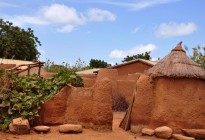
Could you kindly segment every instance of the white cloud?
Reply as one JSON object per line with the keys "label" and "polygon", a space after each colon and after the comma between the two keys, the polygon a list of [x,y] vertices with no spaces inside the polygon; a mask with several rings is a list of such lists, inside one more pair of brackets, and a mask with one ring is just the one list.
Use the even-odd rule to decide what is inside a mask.
{"label": "white cloud", "polygon": [[44,18],[53,23],[68,24],[75,24],[80,25],[85,23],[85,19],[83,15],[78,13],[75,8],[73,8],[60,4],[53,4],[50,6],[46,6],[42,8],[42,11]]}
{"label": "white cloud", "polygon": [[112,51],[109,55],[110,58],[124,58],[126,56],[125,52],[121,50],[116,49]]}
{"label": "white cloud", "polygon": [[197,30],[197,25],[196,27],[195,23],[191,22],[187,23],[179,23],[172,22],[168,23],[163,23],[158,26],[160,27],[157,27],[155,33],[156,37],[163,38],[173,37],[187,35],[191,34]]}
{"label": "white cloud", "polygon": [[[78,12],[75,8],[71,7],[61,4],[53,4],[51,5],[42,7],[38,12],[37,10],[36,15],[24,15],[10,16],[4,15],[4,19],[8,20],[14,23],[14,25],[23,27],[24,26],[28,24],[32,25],[51,25],[59,32],[72,32],[77,26],[81,26],[91,22],[114,21],[117,17],[112,13],[106,10],[105,10],[94,8],[89,9],[85,14]],[[0,4],[2,4],[1,1]]]}
{"label": "white cloud", "polygon": [[14,25],[19,26],[24,26],[26,24],[41,25],[47,25],[50,23],[44,20],[39,17],[35,17],[22,15],[22,16],[7,17],[5,18],[8,20],[14,23]]}
{"label": "white cloud", "polygon": [[156,49],[156,45],[152,44],[149,44],[145,45],[138,45],[135,47],[128,50],[120,50],[116,49],[112,51],[109,55],[110,58],[123,58],[127,56],[130,56],[143,53],[150,51],[154,51]]}
{"label": "white cloud", "polygon": [[61,32],[68,33],[73,31],[75,27],[71,25],[67,25],[61,28],[57,29],[58,32]]}
{"label": "white cloud", "polygon": [[129,3],[131,2],[126,2],[110,1],[104,0],[102,1],[101,2],[101,3],[113,5],[118,6],[126,7],[131,10],[135,10],[137,11],[150,7],[161,4],[167,4],[172,2],[181,1],[179,0],[138,0],[140,1]]}
{"label": "white cloud", "polygon": [[115,15],[109,11],[96,8],[93,8],[89,9],[87,13],[88,17],[89,20],[92,21],[97,21],[99,22],[107,20],[108,21],[115,21],[116,19],[116,15]]}

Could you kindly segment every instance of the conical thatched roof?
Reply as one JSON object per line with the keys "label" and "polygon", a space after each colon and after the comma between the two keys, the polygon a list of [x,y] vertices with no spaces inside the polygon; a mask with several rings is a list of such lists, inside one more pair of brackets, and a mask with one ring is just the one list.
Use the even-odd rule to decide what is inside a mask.
{"label": "conical thatched roof", "polygon": [[182,42],[180,42],[171,52],[170,54],[169,54],[154,66],[147,71],[147,74],[153,78],[158,77],[162,77],[160,76],[167,77],[177,78],[181,77],[194,78],[205,79],[205,71],[201,68],[199,64],[196,63],[186,55],[186,53],[182,48],[181,46]]}

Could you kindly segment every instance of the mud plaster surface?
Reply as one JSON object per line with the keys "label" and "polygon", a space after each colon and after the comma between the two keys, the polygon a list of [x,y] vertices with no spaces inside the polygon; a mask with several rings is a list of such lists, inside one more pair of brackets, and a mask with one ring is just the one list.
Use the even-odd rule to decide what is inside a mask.
{"label": "mud plaster surface", "polygon": [[134,131],[139,131],[143,126],[147,126],[151,128],[155,128],[159,126],[163,126],[166,125],[172,128],[176,132],[181,132],[179,131],[181,128],[188,129],[192,128],[199,129],[205,129],[205,122],[204,120],[205,116],[205,112],[204,108],[205,104],[205,81],[198,79],[194,79],[182,78],[178,79],[166,78],[161,78],[155,79],[152,82],[148,76],[142,75],[137,82],[137,91],[134,104],[132,113],[131,118],[132,127]]}
{"label": "mud plaster surface", "polygon": [[185,129],[194,128],[205,128],[205,108],[204,110],[205,104],[205,81],[198,79],[191,79],[185,78],[177,79],[161,78],[160,78],[155,81],[155,105],[153,111],[152,120],[150,124],[150,126],[157,126],[163,124],[167,125],[173,128],[173,129],[182,128],[187,128]]}

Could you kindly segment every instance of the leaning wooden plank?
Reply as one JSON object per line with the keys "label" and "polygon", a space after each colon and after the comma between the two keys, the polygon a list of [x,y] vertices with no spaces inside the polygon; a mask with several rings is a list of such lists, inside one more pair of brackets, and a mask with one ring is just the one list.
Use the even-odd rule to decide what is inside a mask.
{"label": "leaning wooden plank", "polygon": [[131,117],[130,119],[131,115],[132,109],[134,103],[136,90],[134,90],[132,99],[129,105],[129,107],[127,111],[126,112],[126,113],[119,126],[120,127],[125,130],[126,130],[126,131],[130,129],[130,121]]}

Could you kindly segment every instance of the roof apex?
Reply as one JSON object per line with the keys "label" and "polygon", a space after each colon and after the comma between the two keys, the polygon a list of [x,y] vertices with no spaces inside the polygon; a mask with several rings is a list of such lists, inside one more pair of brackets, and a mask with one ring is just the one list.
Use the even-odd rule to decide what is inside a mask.
{"label": "roof apex", "polygon": [[180,41],[174,49],[171,50],[174,51],[181,51],[185,53],[186,53],[184,49],[183,49],[181,45],[182,45],[182,41]]}

